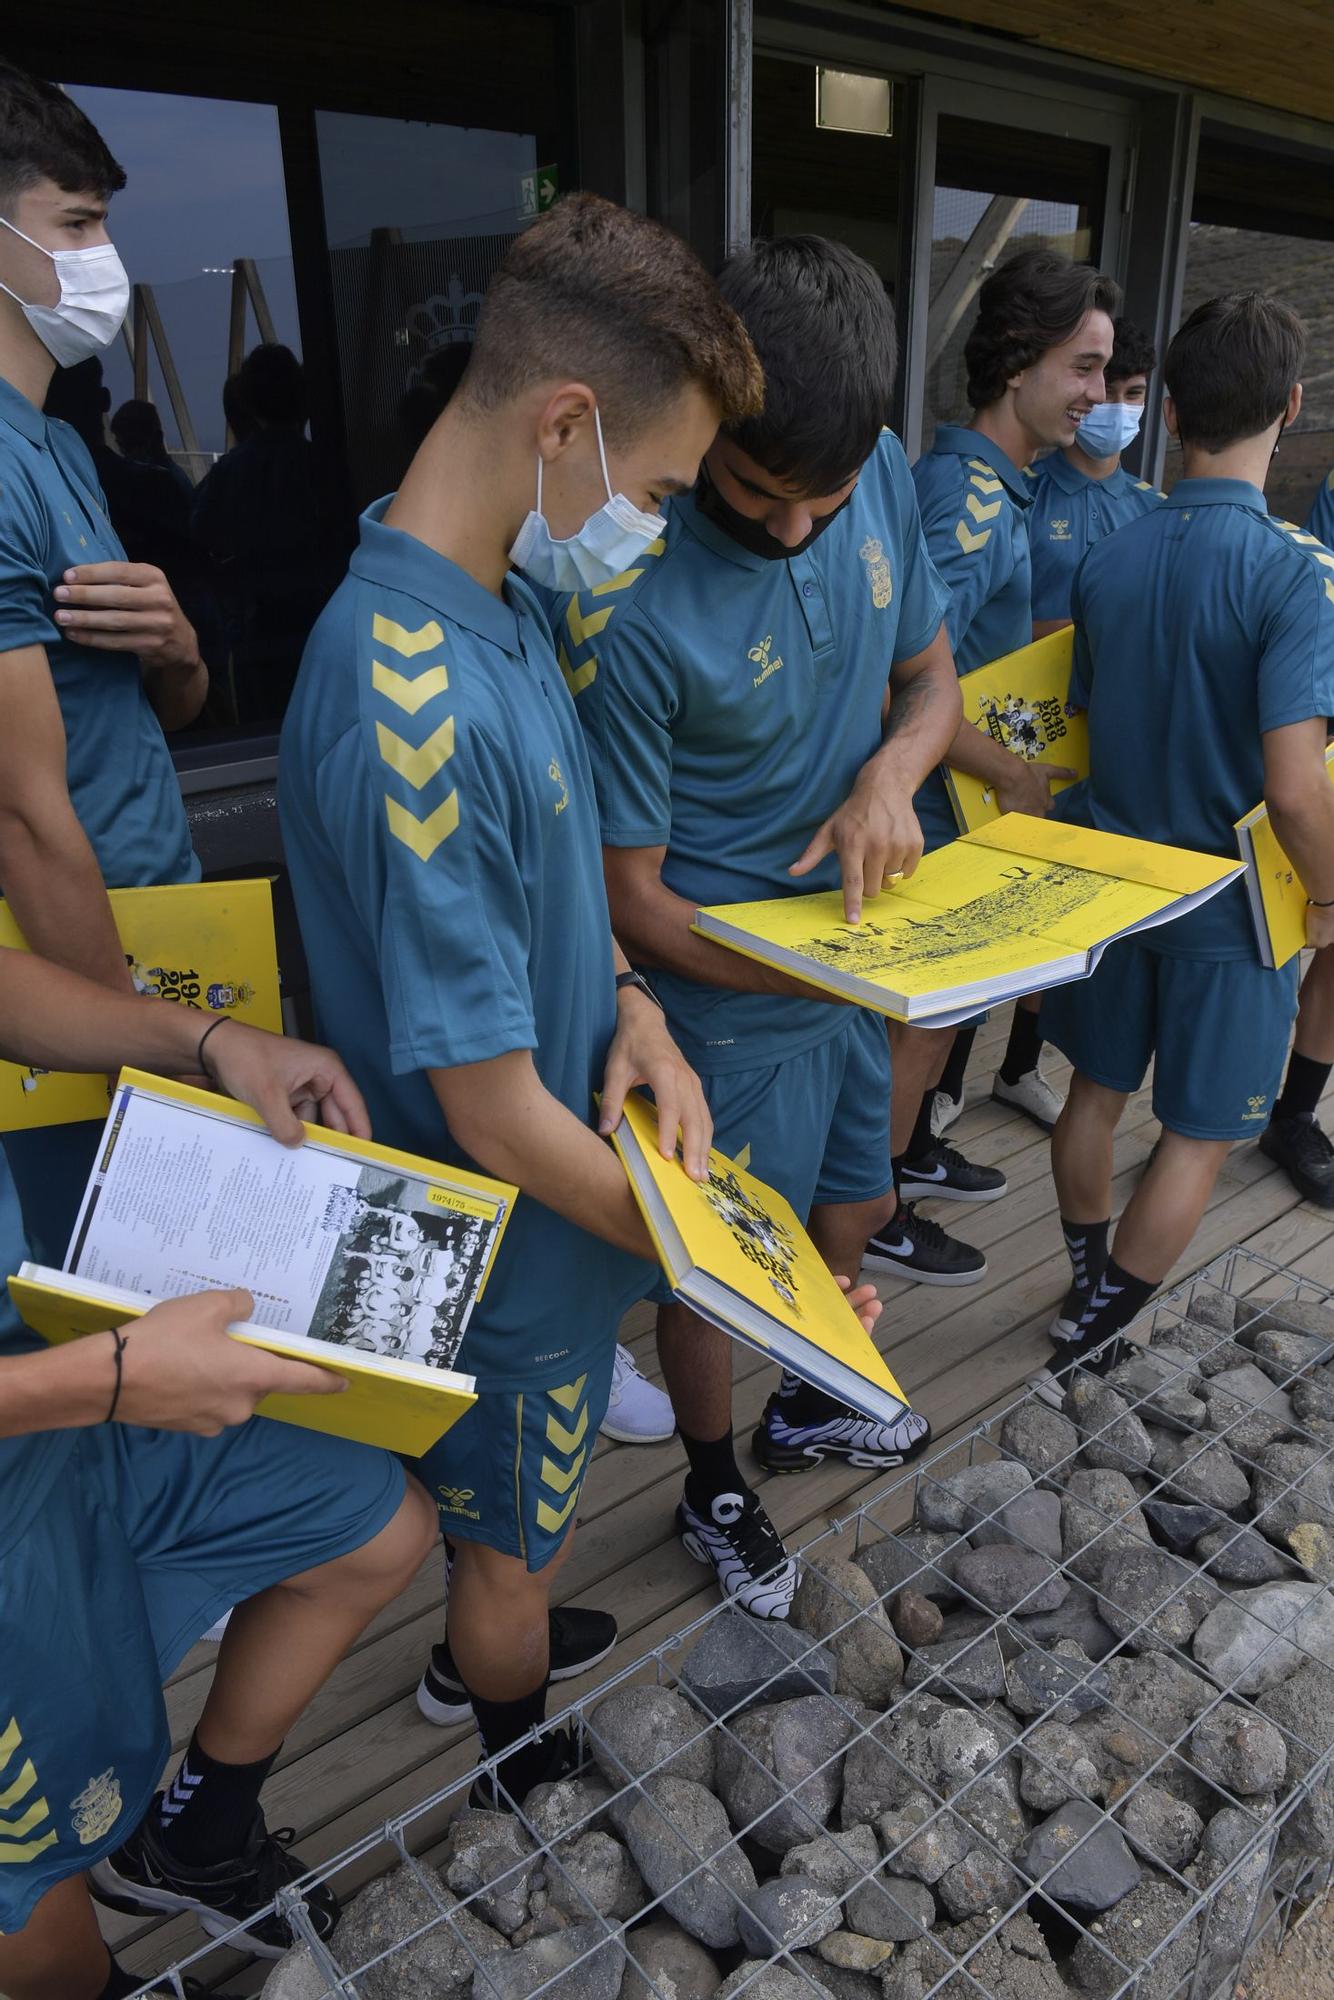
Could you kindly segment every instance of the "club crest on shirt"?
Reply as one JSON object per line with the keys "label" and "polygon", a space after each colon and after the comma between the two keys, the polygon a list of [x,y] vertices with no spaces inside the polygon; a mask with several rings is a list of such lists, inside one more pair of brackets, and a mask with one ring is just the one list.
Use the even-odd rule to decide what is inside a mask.
{"label": "club crest on shirt", "polygon": [[876,609],[886,609],[892,601],[893,585],[891,566],[879,538],[867,537],[859,551],[859,558],[867,564],[873,603]]}
{"label": "club crest on shirt", "polygon": [[565,810],[569,802],[569,791],[558,762],[553,757],[548,768],[548,774],[553,783],[560,788],[560,796],[555,805],[555,811],[557,815]]}
{"label": "club crest on shirt", "polygon": [[71,1802],[72,1824],[81,1845],[91,1845],[103,1838],[114,1826],[122,1810],[121,1786],[110,1766],[102,1773],[91,1778],[85,1787]]}
{"label": "club crest on shirt", "polygon": [[773,644],[773,635],[768,633],[759,644],[748,650],[747,657],[750,662],[758,666],[760,670],[753,678],[752,685],[757,687],[773,674],[780,670],[784,663],[780,655],[771,657],[771,648]]}
{"label": "club crest on shirt", "polygon": [[1068,541],[1072,539],[1070,532],[1070,523],[1068,518],[1051,518],[1049,522],[1049,539],[1055,541]]}

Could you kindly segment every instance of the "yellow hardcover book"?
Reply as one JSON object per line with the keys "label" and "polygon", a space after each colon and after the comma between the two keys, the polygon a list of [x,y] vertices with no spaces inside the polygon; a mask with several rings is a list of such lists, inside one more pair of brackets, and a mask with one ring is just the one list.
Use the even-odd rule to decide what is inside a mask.
{"label": "yellow hardcover book", "polygon": [[700,909],[693,927],[706,937],[815,986],[899,1019],[943,1028],[994,1003],[1089,975],[1109,942],[1181,916],[1223,888],[1242,871],[1237,863],[1020,815],[1008,815],[924,858],[910,879],[894,883],[866,905],[860,924],[847,924],[838,892]]}
{"label": "yellow hardcover book", "polygon": [[[964,720],[990,736],[997,743],[1025,760],[1072,769],[1080,779],[1088,775],[1087,717],[1069,701],[1074,629],[1068,626],[960,677]],[[945,765],[945,782],[960,829],[966,833],[1002,816],[992,787],[980,778]],[[1076,780],[1062,779],[1052,785],[1057,792]]]}
{"label": "yellow hardcover book", "polygon": [[89,1311],[142,1312],[157,1300],[239,1285],[253,1295],[252,1316],[237,1335],[334,1369],[353,1385],[342,1398],[274,1398],[263,1414],[419,1456],[473,1400],[473,1380],[454,1367],[473,1310],[485,1291],[518,1190],[509,1184],[311,1125],[301,1146],[286,1149],[268,1136],[256,1112],[209,1092],[127,1069],[120,1079],[62,1273],[26,1266],[22,1278],[41,1295],[12,1287],[17,1306],[45,1338],[68,1337],[91,1329]]}
{"label": "yellow hardcover book", "polygon": [[[1246,887],[1261,960],[1270,968],[1282,967],[1306,946],[1307,891],[1277,839],[1269,819],[1268,809],[1263,801],[1235,824],[1239,851],[1246,866]],[[1327,773],[1334,784],[1334,742],[1325,751]]]}
{"label": "yellow hardcover book", "polygon": [[731,1336],[765,1354],[873,1418],[892,1424],[908,1405],[895,1378],[784,1197],[720,1153],[711,1151],[708,1183],[693,1182],[676,1159],[664,1160],[659,1151],[656,1112],[646,1098],[631,1092],[613,1140],[668,1279],[680,1299]]}
{"label": "yellow hardcover book", "polygon": [[[230,1014],[254,1026],[281,1033],[283,1025],[270,882],[264,879],[110,890],[109,899],[129,967],[138,990],[180,1005]],[[13,1131],[106,1117],[111,1088],[105,1076],[45,1071],[0,1061],[0,1131]],[[0,902],[0,947],[28,948],[7,906]]]}

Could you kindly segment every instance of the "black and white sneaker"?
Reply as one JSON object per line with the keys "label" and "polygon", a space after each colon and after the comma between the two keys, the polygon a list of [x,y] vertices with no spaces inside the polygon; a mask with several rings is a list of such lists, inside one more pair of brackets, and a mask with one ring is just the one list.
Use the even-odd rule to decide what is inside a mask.
{"label": "black and white sneaker", "polygon": [[[550,1681],[557,1682],[575,1678],[605,1660],[616,1644],[618,1633],[616,1621],[610,1614],[575,1606],[554,1607],[549,1616]],[[443,1728],[474,1720],[472,1707],[446,1640],[432,1647],[430,1662],[417,1687],[417,1707],[426,1720]]]}
{"label": "black and white sneaker", "polygon": [[932,1440],[927,1420],[906,1407],[895,1423],[887,1424],[867,1418],[852,1410],[806,1425],[792,1425],[783,1419],[781,1398],[776,1394],[769,1398],[762,1421],[752,1436],[752,1448],[760,1464],[770,1472],[799,1472],[832,1457],[857,1468],[886,1469],[904,1465],[924,1451]]}
{"label": "black and white sneaker", "polygon": [[696,1511],[684,1497],[677,1508],[676,1527],[686,1551],[696,1560],[713,1568],[724,1597],[759,1619],[787,1619],[795,1592],[797,1568],[757,1496],[748,1490],[714,1496],[708,1518]]}
{"label": "black and white sneaker", "polygon": [[[94,1865],[89,1876],[93,1895],[102,1905],[133,1915],[168,1912],[194,1914],[206,1934],[218,1938],[243,1923],[247,1948],[262,1957],[280,1959],[295,1940],[287,1920],[267,1908],[281,1890],[307,1872],[301,1860],[290,1852],[293,1829],[269,1830],[258,1812],[242,1852],[233,1859],[205,1867],[185,1867],[170,1854],[159,1835],[160,1793],[140,1826],[121,1847]],[[331,1888],[320,1883],[302,1892],[308,1919],[321,1941],[331,1937],[338,1920],[340,1906]]]}
{"label": "black and white sneaker", "polygon": [[903,1160],[899,1173],[899,1185],[904,1199],[939,1199],[963,1202],[988,1202],[1002,1197],[1008,1190],[1007,1178],[1000,1169],[970,1163],[956,1148],[936,1139],[928,1152],[914,1161]]}
{"label": "black and white sneaker", "polygon": [[1070,1340],[1054,1344],[1053,1360],[1029,1378],[1028,1385],[1040,1399],[1058,1410],[1062,1408],[1072,1380],[1079,1369],[1103,1379],[1134,1351],[1119,1335],[1107,1337],[1097,1348],[1088,1343]]}
{"label": "black and white sneaker", "polygon": [[922,1282],[945,1285],[968,1285],[979,1281],[987,1274],[987,1260],[981,1251],[947,1234],[937,1223],[921,1216],[910,1202],[901,1202],[893,1219],[869,1239],[863,1261],[866,1268]]}
{"label": "black and white sneaker", "polygon": [[1282,1167],[1303,1199],[1327,1208],[1334,1207],[1334,1144],[1314,1117],[1295,1116],[1271,1120],[1259,1138],[1260,1150]]}
{"label": "black and white sneaker", "polygon": [[1054,1343],[1067,1344],[1075,1339],[1078,1327],[1091,1295],[1091,1288],[1072,1283],[1058,1312],[1049,1329],[1049,1335]]}
{"label": "black and white sneaker", "polygon": [[495,1771],[479,1772],[469,1793],[469,1804],[475,1811],[512,1812],[538,1784],[556,1781],[573,1773],[579,1767],[580,1759],[571,1731],[557,1728],[540,1738],[540,1748],[546,1753],[545,1762],[539,1762],[530,1773],[524,1785],[524,1798],[514,1799],[504,1785],[503,1772],[499,1783]]}

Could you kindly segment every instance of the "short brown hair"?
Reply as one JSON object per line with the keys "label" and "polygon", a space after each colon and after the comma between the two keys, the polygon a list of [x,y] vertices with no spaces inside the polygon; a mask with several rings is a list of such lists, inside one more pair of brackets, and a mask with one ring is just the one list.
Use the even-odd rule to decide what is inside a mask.
{"label": "short brown hair", "polygon": [[758,414],[763,402],[763,375],[749,336],[696,255],[669,228],[590,193],[578,193],[561,199],[548,214],[516,238],[487,291],[461,395],[483,408],[493,408],[536,383],[557,376],[585,378],[597,395],[605,430],[624,442],[692,381],[717,405],[721,424],[732,427]]}
{"label": "short brown hair", "polygon": [[1165,385],[1172,400],[1180,441],[1213,452],[1267,431],[1284,413],[1301,370],[1305,344],[1304,324],[1292,310],[1270,296],[1254,292],[1221,295],[1199,305],[1174,335],[1164,365]]}
{"label": "short brown hair", "polygon": [[1036,249],[1017,253],[1000,266],[980,288],[978,317],[964,347],[968,376],[967,393],[973,409],[985,409],[1000,400],[1011,377],[1038,362],[1044,353],[1070,339],[1091,311],[1100,310],[1115,318],[1122,300],[1119,285],[1089,264],[1077,264],[1057,251]]}

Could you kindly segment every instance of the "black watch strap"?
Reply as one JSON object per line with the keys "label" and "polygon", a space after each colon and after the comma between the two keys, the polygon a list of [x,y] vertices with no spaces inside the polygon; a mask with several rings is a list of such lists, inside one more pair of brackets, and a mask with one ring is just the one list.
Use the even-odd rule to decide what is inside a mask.
{"label": "black watch strap", "polygon": [[635,987],[661,1009],[662,1004],[646,978],[638,971],[631,969],[618,974],[615,979],[615,987],[618,992],[628,987]]}

